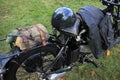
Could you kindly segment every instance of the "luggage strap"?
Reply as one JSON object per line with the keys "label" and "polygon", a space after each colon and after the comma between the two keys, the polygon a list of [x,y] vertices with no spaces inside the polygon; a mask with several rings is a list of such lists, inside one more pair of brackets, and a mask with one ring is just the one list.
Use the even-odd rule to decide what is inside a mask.
{"label": "luggage strap", "polygon": [[41,42],[43,46],[46,46],[46,41],[45,32],[37,26],[36,27],[37,29],[40,34]]}

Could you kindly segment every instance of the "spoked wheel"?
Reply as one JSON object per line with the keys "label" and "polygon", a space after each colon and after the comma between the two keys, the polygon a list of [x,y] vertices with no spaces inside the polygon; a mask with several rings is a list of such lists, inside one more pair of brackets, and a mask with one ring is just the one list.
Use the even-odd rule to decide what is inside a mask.
{"label": "spoked wheel", "polygon": [[[44,74],[45,72],[49,72],[53,70],[58,68],[58,65],[57,64],[53,65],[54,67],[55,68],[51,67],[51,68],[49,67],[53,60],[54,60],[56,53],[57,55],[58,49],[58,48],[54,46],[54,47],[52,46],[48,46],[50,47],[44,47],[41,49],[34,50],[34,51],[30,51],[30,53],[19,54],[21,55],[19,56],[18,57],[14,59],[14,58],[11,60],[7,66],[7,70],[5,74],[3,76],[3,80],[43,80]],[[35,51],[37,51],[38,50],[39,52],[39,53]],[[57,67],[54,66],[57,65]]]}
{"label": "spoked wheel", "polygon": [[[25,60],[20,66],[17,70],[16,75],[17,80],[43,80],[45,69],[47,70],[45,71],[51,70],[51,68],[49,69],[47,69],[48,66],[49,68],[50,62],[51,64],[54,59],[54,55],[51,53],[46,52],[45,54],[47,55],[39,55],[41,54],[34,55]],[[45,52],[40,52],[43,53]]]}

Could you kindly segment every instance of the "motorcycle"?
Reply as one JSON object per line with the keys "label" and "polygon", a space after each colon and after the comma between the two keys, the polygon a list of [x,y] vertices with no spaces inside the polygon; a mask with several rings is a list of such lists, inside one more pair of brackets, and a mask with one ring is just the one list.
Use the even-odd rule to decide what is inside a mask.
{"label": "motorcycle", "polygon": [[[50,38],[46,41],[46,45],[44,46],[40,44],[41,45],[34,46],[34,47],[24,51],[19,50],[19,48],[17,47],[12,46],[12,50],[6,55],[0,55],[0,80],[41,80],[56,80],[61,77],[65,75],[67,71],[69,71],[75,66],[79,66],[85,63],[90,63],[97,67],[99,67],[99,63],[98,65],[94,60],[94,56],[89,46],[87,41],[84,40],[82,35],[87,31],[83,29],[84,30],[80,31],[78,36],[74,37],[70,35],[67,33],[63,33],[53,28],[53,34],[50,34]],[[107,49],[109,49],[111,48],[120,41],[120,30],[118,25],[120,18],[120,5],[118,1],[119,0],[110,1],[112,0],[101,0],[102,3],[108,7],[102,10],[104,14],[109,13],[113,20],[112,24],[112,28],[114,32],[114,40],[111,44]],[[1,41],[5,40],[6,39],[1,39]],[[117,11],[114,13],[115,9]]]}

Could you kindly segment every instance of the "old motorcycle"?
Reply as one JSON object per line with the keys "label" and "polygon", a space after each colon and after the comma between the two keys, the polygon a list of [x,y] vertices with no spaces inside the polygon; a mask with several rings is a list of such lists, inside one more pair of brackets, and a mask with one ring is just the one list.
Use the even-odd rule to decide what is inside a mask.
{"label": "old motorcycle", "polygon": [[[97,67],[99,67],[100,66],[96,63],[95,63],[93,59],[94,57],[93,53],[88,43],[89,39],[89,37],[85,39],[84,38],[86,35],[83,34],[86,33],[86,30],[84,29],[79,32],[77,28],[75,26],[74,28],[75,32],[76,32],[80,33],[76,36],[72,36],[75,34],[72,34],[72,35],[67,32],[62,32],[54,28],[53,29],[54,34],[50,34],[50,36],[48,40],[46,41],[46,45],[44,46],[40,44],[41,45],[34,46],[34,47],[24,51],[18,50],[20,49],[16,47],[12,47],[12,50],[6,55],[0,55],[0,79],[3,80],[56,80],[66,74],[66,72],[71,70],[73,66],[79,66],[86,62],[87,63],[91,63]],[[120,41],[120,30],[118,24],[119,26],[120,14],[120,5],[118,0],[101,0],[102,3],[108,7],[100,11],[104,14],[105,20],[103,17],[103,22],[107,22],[112,25],[110,25],[110,29],[106,27],[107,32],[112,33],[111,35],[109,34],[108,34],[105,38],[102,34],[104,34],[105,33],[100,34],[104,42],[104,44],[108,44],[107,41],[109,42],[109,45],[104,46],[104,51],[105,51],[111,48]],[[108,38],[111,38],[112,36],[112,41],[106,40],[106,37]],[[104,27],[100,27],[100,31],[103,32]],[[106,21],[111,19],[114,20],[110,22]],[[1,41],[3,40],[5,39],[1,39]],[[103,25],[102,22],[101,25]],[[106,16],[107,14],[107,18]]]}

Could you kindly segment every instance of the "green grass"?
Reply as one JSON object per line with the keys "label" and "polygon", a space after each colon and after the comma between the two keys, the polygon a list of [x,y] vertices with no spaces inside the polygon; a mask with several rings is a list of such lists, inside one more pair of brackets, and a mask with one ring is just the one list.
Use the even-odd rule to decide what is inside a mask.
{"label": "green grass", "polygon": [[[105,7],[98,1],[100,0],[0,0],[0,38],[4,37],[14,29],[18,27],[23,27],[39,23],[43,24],[48,30],[50,34],[51,32],[51,17],[55,9],[62,6],[70,7],[74,12],[78,11],[78,9],[79,9],[85,5],[90,5],[95,6],[99,8]],[[120,80],[120,45],[118,45],[111,49],[111,55],[107,57],[108,56],[103,56],[103,57],[95,61],[101,64],[101,67],[99,68],[95,68],[93,65],[89,64],[85,64],[79,67],[76,67],[71,71],[67,74],[65,76],[67,80]],[[9,49],[9,48],[8,44],[4,41],[5,42],[0,42],[0,53],[4,53],[8,51]]]}

